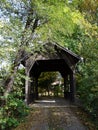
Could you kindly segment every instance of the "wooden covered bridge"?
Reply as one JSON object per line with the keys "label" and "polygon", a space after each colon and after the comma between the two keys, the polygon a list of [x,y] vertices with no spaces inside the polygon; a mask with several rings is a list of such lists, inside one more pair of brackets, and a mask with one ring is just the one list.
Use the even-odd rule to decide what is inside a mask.
{"label": "wooden covered bridge", "polygon": [[[43,44],[43,46],[39,48],[39,51],[35,51],[33,55],[32,52],[28,55],[24,50],[22,52],[21,50],[21,55],[22,59],[21,62],[25,67],[26,72],[26,76],[30,77],[30,80],[27,78],[25,82],[25,100],[27,104],[31,103],[34,99],[38,99],[38,79],[41,73],[41,72],[45,72],[56,71],[60,72],[61,74],[64,79],[64,97],[66,97],[66,94],[69,95],[70,100],[73,101],[75,100],[75,79],[74,75],[76,62],[77,63],[80,59],[81,58],[69,50],[61,46],[56,43],[53,43],[50,42]],[[69,85],[68,92],[66,92],[66,83],[69,77]]]}

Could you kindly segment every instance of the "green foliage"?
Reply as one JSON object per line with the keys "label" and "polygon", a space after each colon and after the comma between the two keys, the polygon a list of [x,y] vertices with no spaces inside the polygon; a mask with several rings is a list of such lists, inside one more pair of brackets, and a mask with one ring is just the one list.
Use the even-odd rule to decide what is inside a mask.
{"label": "green foliage", "polygon": [[[48,96],[49,94],[49,92],[55,96],[58,96],[59,94],[62,95],[63,91],[62,85],[58,85],[60,84],[53,86],[52,83],[55,82],[61,80],[60,74],[59,76],[58,72],[45,72],[41,73],[41,74],[39,78],[39,85],[38,83],[39,89],[39,93],[43,94],[44,93],[48,92]],[[60,77],[60,79],[58,78]]]}
{"label": "green foliage", "polygon": [[39,89],[40,93],[42,93],[46,91],[49,93],[49,91],[50,91],[52,86],[51,85],[52,81],[53,83],[57,77],[57,73],[55,72],[45,72],[41,73],[41,74],[39,78]]}
{"label": "green foliage", "polygon": [[84,21],[82,18],[82,22],[81,27],[77,26],[77,27],[74,31],[74,33],[70,37],[68,36],[65,41],[67,41],[68,45],[67,46],[73,50],[78,54],[83,57],[83,62],[78,65],[78,70],[76,71],[80,73],[77,74],[77,93],[82,101],[82,104],[84,108],[85,109],[96,117],[98,117],[98,103],[97,105],[98,99],[98,66],[97,62],[98,56],[98,39],[97,35],[98,35],[97,15],[96,15],[98,11],[97,10],[98,5],[97,5],[96,1],[92,0],[81,0],[81,2],[80,2],[76,0],[69,4],[70,7],[78,9],[81,13],[82,11],[82,16],[84,16]]}
{"label": "green foliage", "polygon": [[[16,53],[20,46],[24,46],[27,50],[31,51],[32,49],[36,50],[39,49],[39,44],[46,42],[48,40],[57,42],[62,45],[70,49],[78,54],[84,58],[83,63],[79,64],[77,72],[79,71],[79,74],[77,74],[77,93],[80,97],[86,110],[90,111],[95,116],[97,116],[98,104],[97,105],[98,99],[98,60],[98,4],[97,0],[73,0],[70,2],[67,0],[58,1],[48,0],[47,1],[43,0],[29,0],[31,1],[24,0],[16,1],[0,0],[1,9],[1,13],[3,17],[0,21],[0,64],[4,63],[10,63],[6,69],[2,68],[2,72],[0,75],[0,87],[2,85],[1,83],[2,79],[6,79],[8,73],[5,70],[9,68],[10,64],[14,63]],[[19,109],[15,105],[16,104],[20,105],[20,100],[18,101],[19,98],[22,97],[22,93],[24,84],[24,79],[26,78],[23,74],[18,72],[15,78],[12,94],[13,101],[10,99],[6,102],[15,102],[15,104],[13,103],[12,108]],[[43,73],[43,77],[44,78],[40,77],[39,85],[43,88],[50,85],[54,78],[53,75],[49,76],[48,74],[44,75]],[[7,118],[1,120],[3,124],[6,122],[11,122],[12,124],[16,122],[16,116],[14,121],[12,116],[11,119]],[[32,31],[33,26],[36,18],[39,20],[35,29]],[[9,109],[11,104],[8,103]],[[28,22],[28,27],[25,26]],[[7,109],[3,111],[6,113]],[[1,91],[3,91],[2,87],[1,87]],[[4,125],[2,127],[4,130]],[[1,112],[4,110],[2,109]],[[13,109],[12,112],[13,115]]]}
{"label": "green foliage", "polygon": [[54,93],[54,96],[62,96],[63,94],[63,90],[62,85],[56,85],[56,87],[55,85],[53,89]]}
{"label": "green foliage", "polygon": [[24,67],[23,69],[19,69],[16,75],[15,76],[13,87],[13,90],[12,90],[14,97],[18,97],[20,99],[24,99],[25,95],[24,96],[25,92],[25,79],[26,79]]}
{"label": "green foliage", "polygon": [[77,91],[78,89],[78,94],[80,95],[80,99],[82,100],[84,108],[94,115],[98,116],[97,115],[97,103],[94,104],[96,105],[92,105],[96,98],[97,101],[98,99],[98,86],[97,88],[98,84],[98,66],[97,62],[98,56],[98,49],[97,38],[98,30],[97,26],[92,25],[88,26],[88,24],[86,29],[85,27],[85,31],[84,34],[82,34],[80,38],[81,42],[80,55],[82,55],[84,59],[83,61],[84,62],[79,65],[80,73],[80,75],[78,75],[78,86]]}
{"label": "green foliage", "polygon": [[23,120],[24,116],[26,116],[28,114],[28,110],[29,110],[25,105],[22,100],[19,99],[15,97],[14,96],[13,94],[9,94],[9,95],[6,100],[6,102],[0,109],[0,128],[1,130],[12,129],[10,128],[15,127]]}
{"label": "green foliage", "polygon": [[[23,100],[24,98],[24,77],[25,79],[24,73],[24,69],[20,69],[17,74],[15,78],[13,88],[11,92],[7,97],[4,97],[2,93],[2,95],[0,95],[0,105],[1,103],[0,112],[0,129],[2,130],[6,130],[6,129],[10,130],[13,127],[17,127],[15,126],[19,125],[19,123],[23,121],[25,116],[28,114],[29,110],[29,109],[25,104]],[[0,93],[2,92],[3,94],[4,90],[4,87],[0,87]]]}
{"label": "green foliage", "polygon": [[[95,116],[98,116],[97,114],[98,104],[97,106],[98,98],[98,82],[97,78],[98,80],[98,75],[94,69],[96,68],[94,67],[92,69],[92,65],[90,62],[87,66],[87,64],[82,66],[83,67],[81,71],[81,74],[83,75],[79,76],[78,75],[78,79],[77,82],[78,80],[78,85],[79,85],[77,89],[77,92],[80,96],[81,101],[82,99],[83,105],[85,108],[87,110]],[[96,64],[93,65],[95,66]]]}

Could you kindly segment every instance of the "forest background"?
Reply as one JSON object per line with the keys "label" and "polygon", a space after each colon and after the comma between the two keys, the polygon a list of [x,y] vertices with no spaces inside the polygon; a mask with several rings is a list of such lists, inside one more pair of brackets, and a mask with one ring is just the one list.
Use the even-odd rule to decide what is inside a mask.
{"label": "forest background", "polygon": [[[24,68],[20,69],[20,61],[16,62],[16,58],[17,58],[19,54],[19,50],[24,49],[29,52],[39,50],[40,46],[41,46],[48,41],[55,42],[69,49],[75,53],[82,57],[82,61],[76,66],[76,84],[77,86],[76,91],[78,96],[83,103],[83,108],[92,114],[94,118],[98,118],[98,0],[27,0],[0,0],[0,125],[1,129],[7,129],[12,127],[16,127],[21,121],[24,116],[28,114],[28,109],[21,98],[23,95],[22,90],[24,85],[24,81],[27,77],[24,74]],[[8,91],[6,91],[6,87],[9,81],[8,82],[9,76],[11,80],[10,84],[11,88],[11,92],[6,96],[3,94]]]}

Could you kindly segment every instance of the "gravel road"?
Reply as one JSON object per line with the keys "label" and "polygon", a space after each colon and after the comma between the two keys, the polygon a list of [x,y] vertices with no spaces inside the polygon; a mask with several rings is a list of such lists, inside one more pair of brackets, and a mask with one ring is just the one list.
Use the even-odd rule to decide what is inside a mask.
{"label": "gravel road", "polygon": [[66,101],[62,98],[56,98],[54,99],[44,99],[36,101],[36,103],[32,105],[34,106],[32,107],[36,107],[36,110],[39,109],[39,115],[36,117],[39,119],[37,119],[35,124],[33,124],[31,130],[88,130],[88,128],[81,123],[81,122],[75,114],[74,115],[73,109],[77,108],[75,107],[78,107],[73,104],[67,101]]}
{"label": "gravel road", "polygon": [[29,106],[33,109],[32,110],[30,114],[27,119],[27,122],[26,122],[22,124],[14,130],[90,130],[85,126],[84,126],[82,122],[79,119],[74,112],[74,109],[77,109],[77,106],[67,101],[63,98],[42,98],[42,99],[35,101],[36,102],[32,104]]}

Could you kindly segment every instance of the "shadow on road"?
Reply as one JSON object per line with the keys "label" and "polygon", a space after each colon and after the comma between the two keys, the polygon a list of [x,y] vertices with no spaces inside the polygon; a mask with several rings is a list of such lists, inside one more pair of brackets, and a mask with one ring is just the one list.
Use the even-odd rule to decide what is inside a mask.
{"label": "shadow on road", "polygon": [[68,101],[61,97],[57,98],[58,97],[42,97],[38,99],[40,100],[35,100],[35,102],[31,104],[30,105],[30,106],[32,109],[28,117],[26,122],[22,124],[14,130],[17,130],[47,130],[90,130],[85,126],[83,124],[75,114],[73,110],[78,108],[77,107],[77,106]]}

